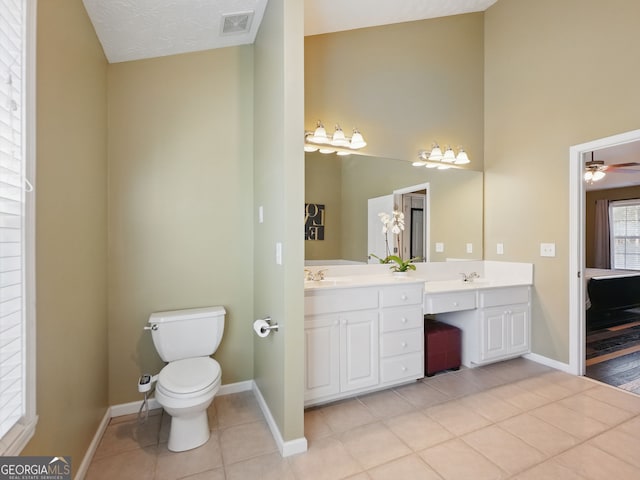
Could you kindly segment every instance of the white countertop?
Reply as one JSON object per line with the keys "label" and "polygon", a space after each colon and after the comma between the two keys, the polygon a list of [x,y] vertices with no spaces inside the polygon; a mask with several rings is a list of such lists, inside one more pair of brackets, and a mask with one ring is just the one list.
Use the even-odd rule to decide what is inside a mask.
{"label": "white countertop", "polygon": [[529,283],[515,283],[507,281],[491,280],[483,278],[475,279],[471,282],[463,282],[462,279],[448,280],[426,280],[422,278],[414,276],[402,277],[397,277],[390,274],[384,274],[380,275],[357,275],[349,277],[336,276],[336,277],[326,276],[324,280],[314,281],[305,281],[304,284],[305,291],[361,287],[423,283],[425,293],[442,293],[473,290],[496,288],[502,288],[511,286],[530,285]]}

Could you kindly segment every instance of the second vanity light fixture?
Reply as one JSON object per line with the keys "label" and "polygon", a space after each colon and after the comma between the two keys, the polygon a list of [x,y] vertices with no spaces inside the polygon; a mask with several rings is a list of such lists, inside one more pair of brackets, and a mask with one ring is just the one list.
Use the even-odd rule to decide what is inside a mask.
{"label": "second vanity light fixture", "polygon": [[460,146],[457,156],[451,147],[447,146],[444,153],[436,142],[430,151],[425,151],[423,150],[418,153],[418,160],[413,162],[413,166],[419,167],[424,166],[427,168],[448,169],[456,166],[470,163],[470,159],[464,149]]}
{"label": "second vanity light fixture", "polygon": [[317,126],[314,132],[305,132],[305,139],[304,152],[313,152],[318,151],[324,154],[336,153],[338,155],[349,155],[352,151],[360,149],[367,145],[361,133],[356,129],[354,129],[351,138],[345,136],[344,131],[337,124],[333,135],[329,138],[321,121],[317,121]]}

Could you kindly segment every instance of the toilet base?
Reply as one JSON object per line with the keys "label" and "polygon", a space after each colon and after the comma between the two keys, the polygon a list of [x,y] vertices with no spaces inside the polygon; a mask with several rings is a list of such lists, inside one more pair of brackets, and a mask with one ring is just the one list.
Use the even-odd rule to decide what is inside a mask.
{"label": "toilet base", "polygon": [[180,452],[196,448],[206,443],[210,437],[210,433],[207,414],[207,409],[190,415],[182,416],[172,416],[168,444],[168,450],[175,452]]}

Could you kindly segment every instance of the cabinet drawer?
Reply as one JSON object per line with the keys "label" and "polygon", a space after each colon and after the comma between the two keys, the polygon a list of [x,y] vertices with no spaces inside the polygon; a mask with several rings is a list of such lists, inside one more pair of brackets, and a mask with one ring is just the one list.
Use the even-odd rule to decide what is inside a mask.
{"label": "cabinet drawer", "polygon": [[500,288],[483,291],[479,293],[479,306],[482,308],[496,306],[515,304],[524,304],[529,303],[529,287],[512,287],[510,288]]}
{"label": "cabinet drawer", "polygon": [[423,283],[419,284],[415,284],[399,286],[387,287],[381,288],[382,307],[390,307],[415,304],[421,304],[424,288]]}
{"label": "cabinet drawer", "polygon": [[381,319],[381,332],[387,332],[418,328],[423,327],[424,322],[421,305],[402,308],[390,308],[382,310]]}
{"label": "cabinet drawer", "polygon": [[385,383],[394,382],[403,379],[415,379],[424,377],[424,358],[423,353],[419,352],[400,356],[383,359],[381,360],[380,373],[381,383]]}
{"label": "cabinet drawer", "polygon": [[457,293],[445,294],[429,294],[425,295],[424,304],[424,312],[431,314],[458,311],[474,309],[476,308],[476,292],[455,292]]}
{"label": "cabinet drawer", "polygon": [[423,348],[424,336],[423,329],[415,329],[411,330],[407,330],[382,334],[380,338],[380,351],[381,357],[388,357],[416,352],[422,352]]}
{"label": "cabinet drawer", "polygon": [[374,309],[378,308],[378,291],[374,288],[364,288],[362,289],[349,289],[343,292],[334,290],[330,291],[315,292],[305,296],[305,315],[313,315],[329,313],[369,309]]}

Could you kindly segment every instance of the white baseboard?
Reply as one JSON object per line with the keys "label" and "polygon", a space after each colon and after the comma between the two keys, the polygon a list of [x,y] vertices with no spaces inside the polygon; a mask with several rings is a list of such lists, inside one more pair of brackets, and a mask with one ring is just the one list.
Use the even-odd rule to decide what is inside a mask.
{"label": "white baseboard", "polygon": [[279,451],[282,457],[287,457],[296,454],[306,452],[308,447],[306,438],[302,437],[289,441],[285,442],[265,400],[259,388],[255,382],[252,382],[254,393],[261,409],[273,436]]}
{"label": "white baseboard", "polygon": [[570,365],[538,354],[530,353],[523,356],[528,359],[540,364],[568,373],[574,373],[572,370]]}
{"label": "white baseboard", "polygon": [[85,477],[91,462],[111,418],[111,408],[107,408],[107,409],[90,444],[76,473],[75,480],[83,480]]}

